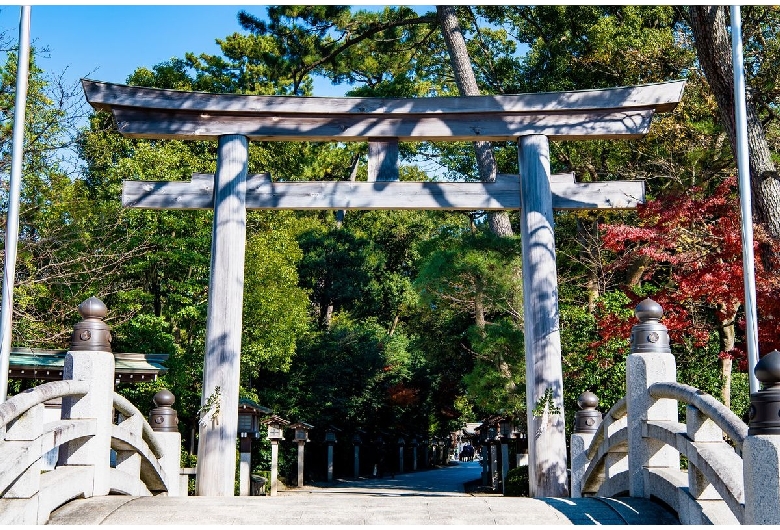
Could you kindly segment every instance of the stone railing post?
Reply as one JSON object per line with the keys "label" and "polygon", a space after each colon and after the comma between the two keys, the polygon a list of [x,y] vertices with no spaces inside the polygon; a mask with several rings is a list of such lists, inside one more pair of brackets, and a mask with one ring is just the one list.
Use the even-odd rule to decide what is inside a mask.
{"label": "stone railing post", "polygon": [[780,525],[780,353],[776,350],[764,356],[757,364],[754,371],[757,379],[762,383],[762,390],[751,394],[751,403],[748,435],[744,441],[742,449],[745,505],[744,525]]}
{"label": "stone railing post", "polygon": [[526,433],[518,432],[514,434],[517,445],[516,462],[516,467],[528,466],[528,438]]}
{"label": "stone railing post", "polygon": [[498,429],[494,427],[489,430],[490,458],[490,474],[491,488],[495,491],[499,491],[500,485],[501,472],[499,459],[500,451],[500,439],[498,435]]}
{"label": "stone railing post", "polygon": [[571,480],[570,491],[571,497],[576,498],[582,497],[583,477],[590,463],[587,456],[587,452],[602,420],[602,414],[595,409],[598,405],[598,397],[591,392],[586,391],[579,397],[577,402],[580,409],[575,416],[575,424],[570,446],[571,460]]}
{"label": "stone railing post", "polygon": [[502,435],[500,441],[501,453],[500,451],[501,471],[501,489],[504,493],[506,489],[506,481],[508,473],[510,468],[509,457],[509,445],[510,439],[508,436]]}
{"label": "stone railing post", "polygon": [[490,457],[490,447],[489,442],[487,436],[481,436],[482,440],[481,452],[482,452],[481,456],[482,472],[481,471],[482,485],[485,486],[489,486],[491,482]]}
{"label": "stone railing post", "polygon": [[272,415],[262,421],[267,425],[267,437],[271,445],[271,463],[269,491],[269,496],[276,496],[278,488],[278,458],[279,442],[284,439],[283,429],[286,425],[290,425],[288,421],[276,415]]}
{"label": "stone railing post", "polygon": [[172,407],[175,401],[175,396],[166,388],[154,394],[153,401],[155,408],[150,411],[149,422],[159,443],[163,449],[163,455],[160,459],[160,464],[165,474],[168,496],[187,496],[187,488],[181,489],[180,471],[181,467],[181,435],[178,429],[178,420],[177,413]]}
{"label": "stone railing post", "polygon": [[251,455],[252,433],[248,432],[239,432],[239,496],[249,496],[251,493]]}
{"label": "stone railing post", "polygon": [[398,446],[398,473],[403,475],[404,471],[404,456],[405,440],[402,436],[399,437],[397,442]]}
{"label": "stone railing post", "polygon": [[91,297],[78,306],[79,312],[84,319],[74,327],[70,349],[66,355],[63,374],[64,380],[82,380],[90,382],[90,392],[81,398],[65,397],[62,404],[62,419],[93,419],[97,422],[95,435],[87,439],[75,440],[60,446],[59,466],[91,466],[95,472],[91,488],[86,487],[85,496],[100,496],[109,494],[109,485],[111,439],[113,416],[114,372],[115,368],[114,357],[111,351],[109,327],[101,320],[107,315],[106,306],[97,298]]}
{"label": "stone railing post", "polygon": [[353,437],[352,441],[354,448],[354,472],[353,474],[355,479],[358,479],[360,475],[360,447],[362,444],[362,439],[359,433],[355,433]]}
{"label": "stone railing post", "polygon": [[327,447],[327,482],[332,482],[334,475],[334,445],[337,443],[335,430],[331,429],[326,431],[325,439],[324,441]]}
{"label": "stone railing post", "polygon": [[628,426],[629,466],[629,489],[631,497],[649,497],[650,493],[647,483],[645,468],[666,468],[679,469],[679,452],[661,441],[644,438],[646,420],[678,422],[677,401],[670,399],[652,399],[647,389],[656,382],[676,382],[676,366],[675,359],[671,352],[667,328],[659,322],[663,314],[661,306],[651,299],[646,299],[636,306],[635,313],[640,322],[632,328],[630,354],[627,359],[626,390]]}

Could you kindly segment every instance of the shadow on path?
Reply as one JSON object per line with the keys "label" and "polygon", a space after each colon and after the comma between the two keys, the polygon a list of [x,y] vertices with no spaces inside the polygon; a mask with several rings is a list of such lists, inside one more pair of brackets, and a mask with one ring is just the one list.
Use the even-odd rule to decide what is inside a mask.
{"label": "shadow on path", "polygon": [[672,525],[680,525],[679,521],[676,516],[657,503],[648,499],[630,498],[613,498],[589,497],[587,498],[545,498],[540,500],[560,513],[574,525]]}

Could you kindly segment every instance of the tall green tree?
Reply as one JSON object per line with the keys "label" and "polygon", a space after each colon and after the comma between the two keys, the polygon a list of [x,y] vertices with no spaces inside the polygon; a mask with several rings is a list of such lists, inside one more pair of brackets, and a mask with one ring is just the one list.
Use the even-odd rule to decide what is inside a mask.
{"label": "tall green tree", "polygon": [[[760,7],[745,19],[745,26],[750,27],[756,21],[759,31],[749,30],[748,37],[756,39],[751,45],[766,53],[761,55],[749,54],[747,59],[751,61],[745,68],[750,88],[745,104],[749,168],[755,220],[766,225],[769,232],[775,239],[780,239],[780,178],[770,150],[764,124],[770,124],[775,112],[773,108],[777,103],[777,95],[774,87],[766,91],[765,86],[778,80],[778,73],[771,67],[761,66],[765,63],[771,63],[777,46],[776,37],[780,22],[776,10]],[[689,10],[691,27],[700,64],[717,101],[722,124],[726,131],[733,153],[737,153],[737,131],[734,86],[734,68],[729,37],[726,26],[726,6],[691,6]],[[758,14],[758,20],[750,16]]]}
{"label": "tall green tree", "polygon": [[[29,67],[27,109],[25,116],[24,148],[19,218],[19,237],[14,290],[14,307],[12,344],[16,346],[58,348],[67,346],[73,323],[79,319],[75,306],[91,295],[105,296],[109,290],[103,278],[112,276],[128,257],[122,246],[123,237],[113,238],[94,228],[104,221],[110,227],[113,221],[104,219],[102,210],[89,202],[83,183],[72,178],[70,152],[80,108],[73,98],[72,87],[64,87],[60,78],[46,74],[36,65],[36,52],[33,48]],[[4,63],[0,69],[0,172],[10,174],[17,58],[13,50],[6,54]],[[6,184],[0,192],[1,211],[8,212],[8,188]],[[2,225],[7,226],[3,216]]]}

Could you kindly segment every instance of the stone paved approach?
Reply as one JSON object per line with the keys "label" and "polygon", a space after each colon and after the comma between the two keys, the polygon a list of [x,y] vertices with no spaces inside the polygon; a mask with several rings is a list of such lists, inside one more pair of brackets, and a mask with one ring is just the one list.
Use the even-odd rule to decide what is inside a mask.
{"label": "stone paved approach", "polygon": [[476,461],[428,471],[402,474],[382,479],[364,479],[353,481],[337,481],[325,487],[319,485],[285,490],[275,497],[142,497],[112,496],[72,501],[52,514],[49,524],[66,525],[127,525],[131,524],[186,525],[200,524],[221,525],[245,524],[258,525],[422,525],[477,525],[666,524],[679,523],[657,504],[641,499],[535,499],[504,497],[500,495],[473,495],[464,493],[463,484],[479,478],[481,467]]}

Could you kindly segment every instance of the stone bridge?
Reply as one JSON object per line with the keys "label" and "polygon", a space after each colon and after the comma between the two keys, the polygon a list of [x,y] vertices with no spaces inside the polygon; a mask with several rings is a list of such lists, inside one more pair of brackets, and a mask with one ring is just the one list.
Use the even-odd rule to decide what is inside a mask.
{"label": "stone bridge", "polygon": [[435,469],[401,474],[381,479],[340,480],[279,491],[277,496],[261,497],[144,497],[108,496],[72,501],[53,513],[48,524],[67,525],[168,524],[187,525],[191,524],[344,525],[506,525],[515,524],[550,525],[595,524],[623,525],[630,524],[677,524],[677,519],[667,509],[650,500],[625,498],[621,499],[588,498],[572,499],[534,499],[503,496],[499,494],[469,494],[464,491],[464,484],[478,480],[482,469],[479,461],[467,462],[453,462]]}
{"label": "stone bridge", "polygon": [[[105,340],[105,306],[92,298],[79,307],[86,320],[78,325],[61,380],[47,383],[14,396],[0,406],[0,524],[204,524],[605,524],[780,524],[780,351],[765,355],[755,368],[764,389],[751,395],[751,415],[749,427],[714,398],[676,381],[675,365],[659,305],[649,299],[638,305],[627,365],[627,395],[603,415],[595,411],[596,400],[584,395],[571,443],[570,470],[572,498],[531,499],[466,493],[462,485],[480,476],[480,463],[470,462],[384,479],[338,482],[330,487],[304,487],[267,497],[187,497],[179,461],[181,440],[178,432],[155,431],[136,407],[114,392],[114,360]],[[63,399],[61,420],[44,423],[43,403],[58,396]],[[53,470],[43,469],[44,457],[55,449],[60,455]],[[162,400],[152,417],[170,414],[170,400]],[[686,424],[678,421],[678,406],[684,403]]]}

